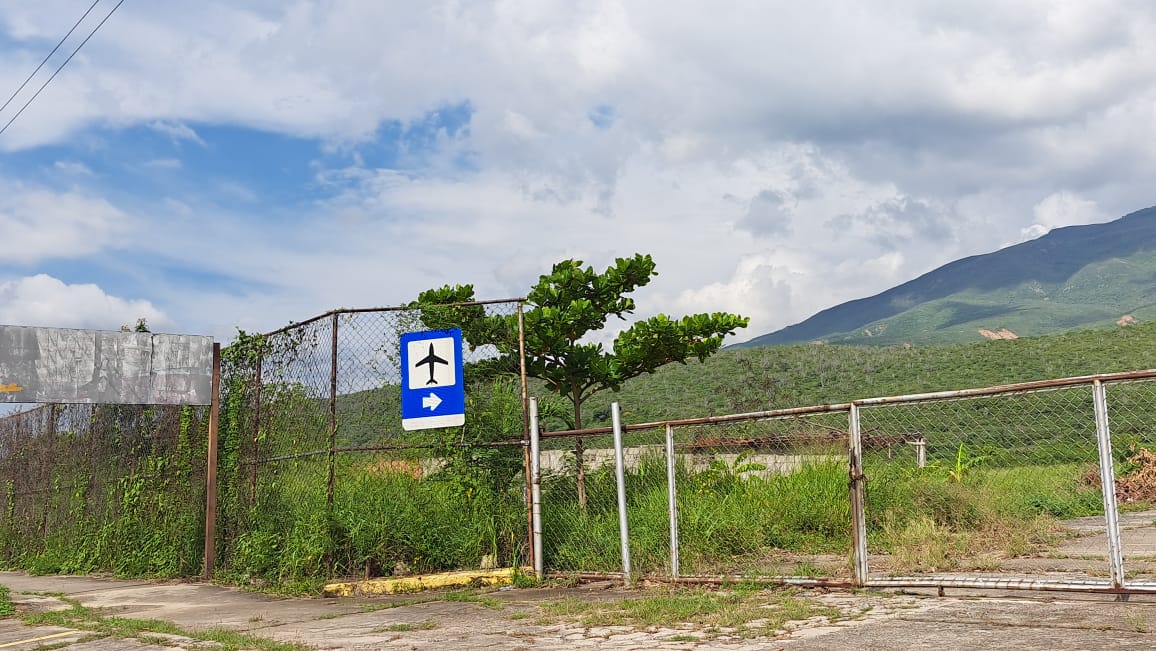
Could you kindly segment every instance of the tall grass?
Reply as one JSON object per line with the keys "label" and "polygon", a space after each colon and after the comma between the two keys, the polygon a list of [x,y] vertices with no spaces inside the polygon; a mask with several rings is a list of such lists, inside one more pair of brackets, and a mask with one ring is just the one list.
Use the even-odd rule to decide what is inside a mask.
{"label": "tall grass", "polygon": [[336,484],[332,509],[327,508],[324,461],[309,461],[282,470],[279,481],[270,481],[249,519],[252,526],[235,537],[223,561],[227,576],[242,583],[258,580],[286,584],[346,576],[387,576],[396,572],[427,572],[478,567],[483,555],[495,555],[501,563],[515,563],[524,557],[526,523],[520,507],[521,493],[513,489],[501,494],[484,491],[462,492],[451,478],[435,473],[422,479],[402,471],[375,471],[363,466],[342,468],[342,481]]}
{"label": "tall grass", "polygon": [[[1033,553],[1057,538],[1056,519],[1102,513],[1098,489],[1080,482],[1085,468],[1077,464],[975,469],[957,480],[944,468],[911,469],[881,462],[867,467],[869,548],[872,552],[891,555],[895,569],[926,569],[966,564],[966,558],[986,555],[1004,557]],[[783,553],[798,555],[796,568],[806,555],[846,556],[850,550],[851,524],[846,463],[817,458],[786,474],[770,474],[740,460],[694,472],[681,462],[677,464],[680,564],[684,573],[783,573]],[[562,474],[545,480],[543,517],[548,566],[557,570],[618,572],[622,570],[613,472],[608,465],[588,475],[589,504],[585,512],[576,505],[573,477]],[[665,461],[644,458],[638,467],[626,472],[632,567],[643,574],[669,570],[669,526]]]}

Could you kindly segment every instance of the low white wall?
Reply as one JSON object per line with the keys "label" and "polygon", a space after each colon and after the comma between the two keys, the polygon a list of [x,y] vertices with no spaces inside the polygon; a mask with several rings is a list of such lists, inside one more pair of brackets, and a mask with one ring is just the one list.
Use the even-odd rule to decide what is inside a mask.
{"label": "low white wall", "polygon": [[[677,459],[687,468],[696,472],[705,470],[715,461],[720,461],[733,468],[743,456],[742,464],[760,464],[764,469],[743,474],[745,476],[769,476],[779,474],[789,474],[805,463],[815,463],[835,460],[834,456],[814,455],[764,454],[720,453],[719,452],[681,452],[676,454]],[[542,450],[541,455],[542,473],[560,473],[575,466],[572,450]],[[664,445],[633,446],[624,449],[624,464],[629,469],[637,469],[643,458],[655,458],[664,464],[665,450]],[[584,458],[587,471],[592,471],[605,465],[614,466],[614,450],[609,448],[585,449]]]}

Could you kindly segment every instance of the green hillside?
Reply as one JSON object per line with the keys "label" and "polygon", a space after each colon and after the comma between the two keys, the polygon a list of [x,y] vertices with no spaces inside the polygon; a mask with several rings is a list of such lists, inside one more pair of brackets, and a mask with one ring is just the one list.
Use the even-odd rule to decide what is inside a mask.
{"label": "green hillside", "polygon": [[1040,238],[991,253],[959,260],[873,297],[856,300],[825,310],[798,324],[753,339],[736,347],[789,344],[814,341],[871,345],[953,343],[983,340],[983,331],[998,332],[1006,329],[1018,336],[1034,336],[1109,325],[1126,316],[1141,320],[1156,318],[1156,208],[1149,208],[1108,223],[1057,229]]}
{"label": "green hillside", "polygon": [[[633,423],[842,402],[861,398],[981,387],[1054,378],[1156,368],[1156,321],[1135,326],[1088,329],[1056,335],[972,343],[920,346],[863,346],[807,344],[724,350],[703,363],[671,364],[653,374],[628,381],[620,392],[599,393],[587,403],[583,419],[591,426],[610,425],[609,403],[620,401],[626,422]],[[341,445],[382,445],[432,441],[430,433],[400,431],[398,387],[386,388],[340,396],[338,403],[339,439]],[[560,399],[532,379],[529,394],[564,409]],[[318,423],[324,424],[324,405],[318,403],[313,409]],[[545,423],[548,429],[564,429],[564,423],[556,420]]]}
{"label": "green hillside", "polygon": [[1090,264],[1062,283],[1024,282],[1012,287],[989,291],[966,290],[945,298],[929,301],[893,317],[873,322],[854,332],[834,333],[824,339],[830,343],[889,345],[907,342],[946,343],[977,341],[984,337],[981,331],[997,332],[1005,329],[1018,336],[1035,336],[1093,327],[1109,327],[1126,315],[1140,321],[1156,320],[1156,252],[1143,252],[1124,259],[1112,259]]}
{"label": "green hillside", "polygon": [[599,394],[590,401],[586,416],[592,424],[609,424],[608,405],[612,400],[620,401],[627,422],[640,422],[842,402],[862,398],[980,387],[1064,377],[1156,368],[1156,322],[1132,326],[1089,329],[1055,335],[973,343],[920,346],[860,346],[807,344],[724,350],[706,362],[664,366],[655,374],[629,381],[620,392]]}

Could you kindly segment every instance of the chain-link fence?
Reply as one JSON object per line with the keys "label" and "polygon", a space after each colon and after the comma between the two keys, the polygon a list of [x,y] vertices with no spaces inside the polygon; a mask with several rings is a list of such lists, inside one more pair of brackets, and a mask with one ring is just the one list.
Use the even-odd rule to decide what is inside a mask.
{"label": "chain-link fence", "polygon": [[[1120,509],[1119,522],[1121,551],[1126,580],[1143,581],[1156,581],[1156,536],[1150,535],[1156,516],[1148,507],[1156,502],[1156,393],[1156,382],[1125,382],[1107,385],[1107,414],[1111,429],[1111,457],[1114,462],[1116,500]],[[1083,542],[1089,546],[1098,546],[1097,554],[1103,554],[1104,532],[1094,528],[1099,524],[1095,517],[1084,523]]]}
{"label": "chain-link fence", "polygon": [[[617,466],[612,429],[543,433],[536,459],[543,571],[642,575],[771,578],[782,581],[859,585],[1013,587],[1106,591],[1156,591],[1156,441],[1156,373],[1148,372],[1042,382],[1009,387],[857,401],[847,404],[623,426],[622,466]],[[618,501],[619,475],[624,489],[628,545],[622,546],[623,521]],[[582,439],[584,482],[579,480],[575,443]]]}
{"label": "chain-link fence", "polygon": [[[288,582],[536,562],[543,571],[610,574],[624,572],[652,576],[704,576],[872,586],[963,586],[1156,592],[1156,372],[1150,371],[677,421],[543,434],[535,455],[526,454],[520,302],[506,301],[452,306],[333,312],[267,335],[242,337],[223,354],[215,548],[218,574],[238,582]],[[52,405],[0,418],[0,563],[41,571],[189,576],[202,571],[208,408],[87,405]],[[463,328],[467,416],[465,426],[407,432],[400,422],[400,343],[403,334],[452,326]],[[539,520],[528,523],[526,476]],[[540,555],[525,542],[532,525]]]}
{"label": "chain-link fence", "polygon": [[[849,511],[846,486],[846,416],[822,408],[811,413],[767,417],[754,414],[628,426],[622,436],[631,568],[642,575],[764,576],[825,574],[846,575],[846,531]],[[549,433],[543,441],[540,460],[543,524],[543,557],[551,571],[620,573],[623,567],[616,497],[615,453],[612,436],[595,429],[580,437],[569,432]],[[577,438],[583,438],[587,498],[585,508],[580,504],[574,451]],[[670,500],[672,485],[677,499]]]}
{"label": "chain-link fence", "polygon": [[[521,351],[521,301],[513,300],[407,309],[338,310],[266,335],[242,335],[223,352],[217,456],[214,568],[204,568],[210,408],[100,405],[48,405],[0,418],[0,565],[44,572],[112,572],[128,575],[191,576],[207,571],[241,583],[312,581],[349,575],[370,576],[528,562],[528,516],[525,504],[525,383]],[[405,431],[401,424],[400,340],[403,333],[461,327],[467,416],[463,427]]]}
{"label": "chain-link fence", "polygon": [[[232,364],[225,377],[226,407],[221,421],[232,426],[228,445],[223,437],[222,467],[232,465],[233,478],[223,482],[219,572],[240,580],[306,580],[319,577],[372,576],[526,563],[528,517],[525,504],[524,381],[520,352],[520,301],[501,301],[425,308],[337,311],[260,337],[246,338],[225,356]],[[459,326],[464,336],[462,358],[467,399],[465,426],[409,431],[402,427],[400,345],[404,333]]]}
{"label": "chain-link fence", "polygon": [[78,573],[104,571],[130,575],[187,576],[200,572],[204,531],[205,457],[208,408],[166,406],[94,405],[45,405],[0,419],[0,564],[46,573]]}
{"label": "chain-link fence", "polygon": [[859,412],[862,432],[915,439],[901,455],[888,460],[864,450],[863,463],[867,480],[867,536],[871,573],[883,576],[955,573],[993,577],[1008,572],[1023,576],[1059,576],[1063,570],[1080,577],[1108,576],[1107,546],[1074,562],[1066,562],[1074,531],[1063,522],[1094,515],[1104,533],[1096,423],[1090,386],[1071,386],[1026,393],[866,406]]}

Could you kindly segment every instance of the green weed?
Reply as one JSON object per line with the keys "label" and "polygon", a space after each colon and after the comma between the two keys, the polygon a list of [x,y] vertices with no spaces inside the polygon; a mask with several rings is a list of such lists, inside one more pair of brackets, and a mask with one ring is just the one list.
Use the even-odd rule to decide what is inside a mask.
{"label": "green weed", "polygon": [[439,625],[435,622],[427,620],[421,622],[411,623],[396,623],[373,629],[373,632],[379,633],[382,632],[409,632],[429,630],[435,629]]}

